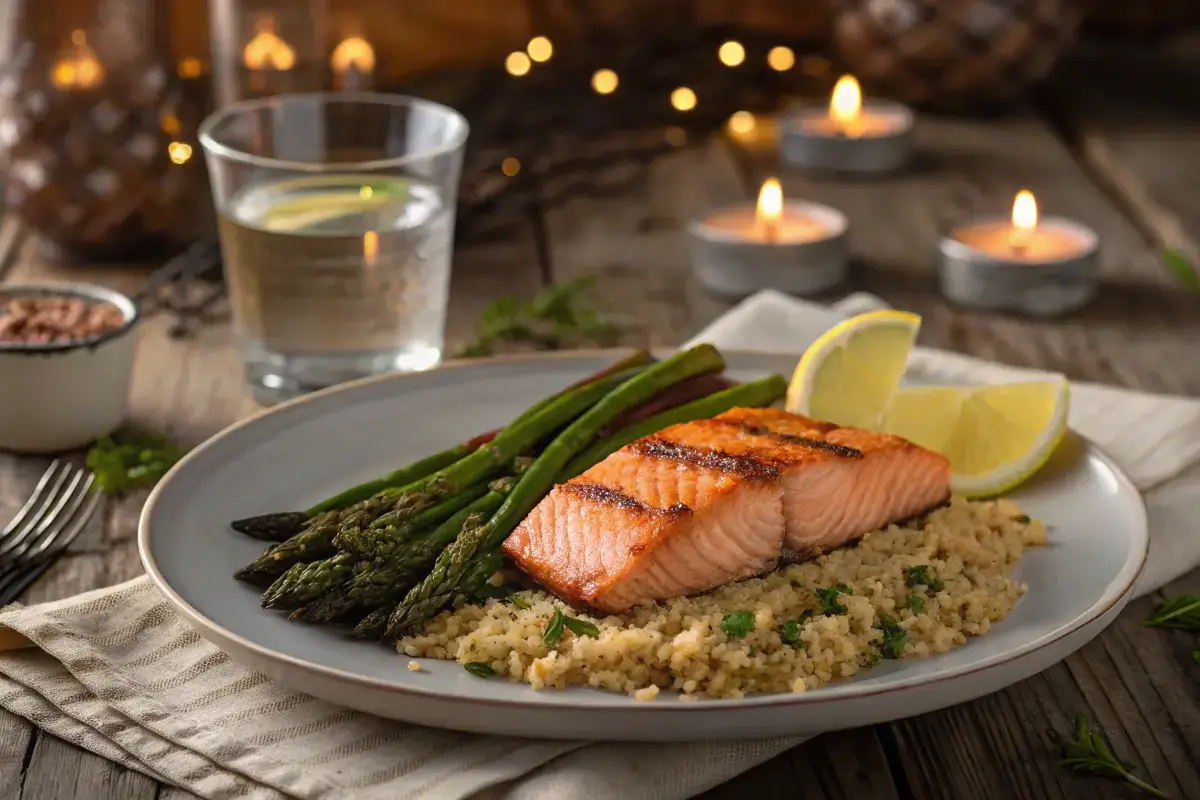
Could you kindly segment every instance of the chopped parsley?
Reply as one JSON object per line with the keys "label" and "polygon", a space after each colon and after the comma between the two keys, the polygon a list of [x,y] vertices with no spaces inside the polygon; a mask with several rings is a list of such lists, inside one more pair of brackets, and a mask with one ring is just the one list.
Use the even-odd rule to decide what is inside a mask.
{"label": "chopped parsley", "polygon": [[907,595],[907,604],[909,609],[914,613],[919,613],[923,610],[925,603],[925,598],[917,592],[913,591]]}
{"label": "chopped parsley", "polygon": [[907,642],[907,631],[897,623],[895,619],[887,615],[879,615],[880,627],[883,632],[883,640],[879,648],[884,658],[891,659],[897,659],[901,657]]}
{"label": "chopped parsley", "polygon": [[1031,521],[1031,519],[1028,515],[1022,514],[1013,518],[1015,521],[1027,526]]}
{"label": "chopped parsley", "polygon": [[496,675],[495,671],[488,663],[482,662],[468,662],[463,665],[465,670],[476,677],[485,678],[491,677]]}
{"label": "chopped parsley", "polygon": [[867,654],[867,666],[874,666],[880,663],[882,659],[882,655],[878,647],[869,647]]}
{"label": "chopped parsley", "polygon": [[592,623],[588,621],[567,616],[564,616],[563,623],[565,627],[577,636],[582,636],[598,638],[600,634],[598,627]]}
{"label": "chopped parsley", "polygon": [[510,593],[507,598],[509,603],[514,606],[521,609],[531,609],[531,604],[527,599],[516,593]]}
{"label": "chopped parsley", "polygon": [[930,574],[930,565],[919,565],[907,569],[905,573],[906,583],[910,587],[919,585],[923,585],[933,592],[940,592],[944,587],[943,582]]}
{"label": "chopped parsley", "polygon": [[755,621],[754,614],[749,611],[737,611],[725,615],[719,628],[732,638],[743,638],[753,631],[755,627]]}
{"label": "chopped parsley", "polygon": [[86,465],[96,476],[96,483],[102,491],[112,494],[120,494],[132,489],[151,486],[157,483],[165,474],[184,454],[184,450],[170,443],[165,435],[147,431],[131,431],[115,438],[107,436],[102,437],[95,442],[86,455]]}
{"label": "chopped parsley", "polygon": [[826,615],[838,615],[847,613],[848,608],[838,602],[838,594],[844,594],[849,595],[853,594],[852,589],[843,583],[839,583],[832,587],[823,589],[819,587],[816,591],[822,612]]}
{"label": "chopped parsley", "polygon": [[564,616],[561,609],[555,609],[554,613],[551,618],[545,630],[543,638],[544,644],[550,647],[556,646],[562,635],[564,624]]}
{"label": "chopped parsley", "polygon": [[799,644],[800,640],[800,628],[813,614],[812,609],[806,609],[795,619],[786,621],[780,631],[782,640],[786,643],[793,646]]}

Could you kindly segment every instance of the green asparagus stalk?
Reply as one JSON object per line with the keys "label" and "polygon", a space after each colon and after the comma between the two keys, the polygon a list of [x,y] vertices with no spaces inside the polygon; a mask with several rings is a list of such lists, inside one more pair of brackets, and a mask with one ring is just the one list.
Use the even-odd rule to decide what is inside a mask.
{"label": "green asparagus stalk", "polygon": [[387,635],[396,636],[428,619],[452,597],[476,553],[486,553],[499,547],[515,526],[539,501],[571,459],[588,446],[599,429],[628,409],[645,402],[666,387],[693,376],[723,370],[724,362],[719,352],[710,345],[699,345],[686,351],[678,353],[624,381],[572,422],[542,453],[488,523],[463,530],[451,545],[442,552],[429,575],[419,584],[409,591],[389,620]]}
{"label": "green asparagus stalk", "polygon": [[317,597],[348,578],[354,566],[359,560],[354,554],[344,552],[327,559],[310,563],[298,563],[293,565],[264,592],[262,598],[262,607],[269,609],[294,609]]}
{"label": "green asparagus stalk", "polygon": [[568,464],[559,480],[567,480],[580,474],[626,445],[673,425],[695,420],[710,418],[736,407],[768,407],[786,395],[787,382],[782,376],[773,375],[766,378],[738,385],[652,416],[621,429],[609,437],[596,442],[577,456]]}
{"label": "green asparagus stalk", "polygon": [[429,569],[443,550],[468,526],[473,527],[481,524],[503,504],[506,492],[492,491],[456,514],[433,531],[412,541],[402,557],[385,560],[379,559],[357,572],[349,582],[324,594],[292,615],[293,619],[312,623],[329,622],[395,602],[414,584],[417,578]]}
{"label": "green asparagus stalk", "polygon": [[334,539],[335,546],[341,551],[355,555],[361,560],[379,557],[409,539],[416,533],[438,525],[488,492],[488,485],[481,483],[456,494],[441,503],[407,517],[401,511],[390,511],[381,516],[365,529],[359,524],[341,526]]}
{"label": "green asparagus stalk", "polygon": [[[265,541],[282,542],[299,533],[309,520],[321,513],[349,507],[366,500],[383,491],[407,486],[451,465],[492,440],[499,431],[494,431],[479,436],[377,479],[354,486],[301,512],[279,512],[236,520],[230,523],[234,530]],[[647,364],[653,359],[646,351],[637,351],[631,355],[543,400],[528,409],[513,422],[519,421],[537,412],[556,397],[572,390],[607,378],[622,371]]]}

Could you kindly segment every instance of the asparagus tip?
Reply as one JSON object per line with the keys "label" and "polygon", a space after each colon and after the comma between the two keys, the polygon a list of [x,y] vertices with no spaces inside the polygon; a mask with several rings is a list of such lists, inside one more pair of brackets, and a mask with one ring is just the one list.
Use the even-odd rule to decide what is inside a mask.
{"label": "asparagus tip", "polygon": [[231,528],[237,532],[265,541],[282,542],[299,532],[309,516],[302,512],[277,512],[234,520],[229,523]]}

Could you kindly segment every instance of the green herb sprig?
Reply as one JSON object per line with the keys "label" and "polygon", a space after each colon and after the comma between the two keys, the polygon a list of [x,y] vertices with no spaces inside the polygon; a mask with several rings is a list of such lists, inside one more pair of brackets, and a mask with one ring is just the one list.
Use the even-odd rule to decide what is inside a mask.
{"label": "green herb sprig", "polygon": [[810,609],[805,609],[797,618],[786,621],[780,630],[781,639],[787,644],[794,646],[800,643],[800,629],[807,620],[812,617],[814,612]]}
{"label": "green herb sprig", "polygon": [[731,638],[742,639],[755,629],[755,621],[754,614],[749,611],[737,611],[725,615],[719,627]]}
{"label": "green herb sprig", "polygon": [[582,636],[598,638],[600,634],[599,628],[591,622],[572,617],[564,614],[561,609],[556,609],[543,634],[543,642],[550,647],[554,647],[561,639],[564,628],[577,636]]}
{"label": "green herb sprig", "polygon": [[593,276],[584,276],[559,284],[549,286],[527,301],[511,296],[501,297],[484,309],[477,331],[477,339],[457,353],[459,357],[482,357],[494,354],[502,344],[523,344],[541,350],[552,350],[582,346],[611,346],[618,343],[626,327],[614,318],[604,314],[595,307],[591,293],[595,280]]}
{"label": "green herb sprig", "polygon": [[1101,732],[1091,728],[1086,715],[1081,713],[1076,717],[1073,738],[1068,739],[1053,731],[1050,733],[1059,745],[1060,757],[1057,763],[1076,772],[1122,781],[1153,797],[1169,800],[1166,794],[1133,774],[1133,765],[1123,761],[1114,754],[1108,742]]}
{"label": "green herb sprig", "polygon": [[893,618],[887,615],[879,615],[880,627],[883,633],[883,639],[878,648],[885,659],[899,659],[902,655],[906,645],[908,632]]}
{"label": "green herb sprig", "polygon": [[1184,253],[1174,249],[1165,249],[1161,255],[1162,263],[1181,285],[1190,290],[1200,290],[1200,274]]}
{"label": "green herb sprig", "polygon": [[1184,594],[1166,600],[1156,608],[1151,616],[1142,621],[1142,626],[1175,629],[1196,632],[1200,632],[1200,595],[1192,594]]}
{"label": "green herb sprig", "polygon": [[833,587],[816,589],[819,603],[823,614],[827,616],[845,614],[848,610],[846,606],[838,602],[838,594],[853,595],[853,590],[844,583],[839,583]]}
{"label": "green herb sprig", "polygon": [[544,632],[543,639],[545,645],[549,647],[555,647],[561,638],[564,625],[564,616],[561,610],[556,608]]}
{"label": "green herb sprig", "polygon": [[123,434],[116,437],[105,436],[96,441],[86,455],[86,465],[96,476],[96,485],[105,493],[120,494],[137,488],[154,486],[165,474],[184,454],[184,450],[170,443],[165,435],[142,431]]}
{"label": "green herb sprig", "polygon": [[471,674],[481,678],[486,678],[495,676],[496,672],[488,663],[482,662],[468,662],[463,665],[465,670]]}
{"label": "green herb sprig", "polygon": [[906,584],[911,587],[919,585],[924,585],[931,591],[936,593],[942,591],[944,585],[942,581],[931,575],[931,569],[930,565],[919,565],[907,569],[905,572]]}
{"label": "green herb sprig", "polygon": [[911,591],[907,596],[906,602],[909,609],[915,614],[921,613],[923,611],[925,603],[925,599],[922,595],[915,591]]}

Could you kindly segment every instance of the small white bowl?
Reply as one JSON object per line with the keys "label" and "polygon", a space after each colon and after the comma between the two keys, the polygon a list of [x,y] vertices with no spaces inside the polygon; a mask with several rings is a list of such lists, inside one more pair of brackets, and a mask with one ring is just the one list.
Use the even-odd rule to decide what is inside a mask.
{"label": "small white bowl", "polygon": [[108,302],[120,310],[124,317],[123,325],[95,337],[68,343],[27,344],[0,341],[0,450],[28,453],[52,453],[79,448],[118,429],[126,417],[139,317],[136,304],[126,295],[99,286],[71,283],[0,287],[0,301],[15,297],[46,296],[73,296],[96,302]]}

